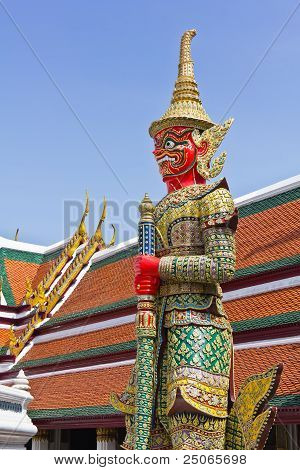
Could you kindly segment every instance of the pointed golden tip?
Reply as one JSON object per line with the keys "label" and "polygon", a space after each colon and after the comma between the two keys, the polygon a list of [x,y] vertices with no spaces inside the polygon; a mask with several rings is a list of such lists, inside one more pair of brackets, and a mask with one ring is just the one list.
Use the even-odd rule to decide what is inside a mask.
{"label": "pointed golden tip", "polygon": [[85,219],[87,215],[89,212],[89,197],[88,192],[86,189],[85,202],[85,208],[79,225],[77,231],[78,234],[84,237],[87,235],[87,231],[85,225]]}
{"label": "pointed golden tip", "polygon": [[191,39],[197,35],[197,30],[195,29],[190,29],[188,30],[187,30],[183,33],[182,38],[182,39],[186,37],[190,37]]}
{"label": "pointed golden tip", "polygon": [[180,51],[178,69],[178,74],[170,106],[161,118],[152,123],[149,130],[150,136],[154,137],[156,133],[169,127],[178,126],[197,128],[204,130],[211,127],[213,123],[203,107],[199,94],[194,72],[194,65],[191,53],[191,42],[193,38],[197,33],[195,29],[189,29],[182,34],[180,45]]}
{"label": "pointed golden tip", "polygon": [[100,219],[100,223],[101,223],[105,220],[106,216],[107,206],[107,202],[105,196],[103,198],[103,205],[102,214]]}
{"label": "pointed golden tip", "polygon": [[192,29],[184,32],[181,39],[180,50],[179,67],[178,74],[178,78],[185,77],[191,77],[194,81],[194,71],[192,58],[191,53],[191,42],[193,38],[196,34],[196,29]]}
{"label": "pointed golden tip", "polygon": [[18,241],[19,229],[20,228],[17,228],[14,239],[14,241]]}
{"label": "pointed golden tip", "polygon": [[89,212],[89,195],[87,189],[85,194],[86,198],[85,209],[84,213],[86,216]]}
{"label": "pointed golden tip", "polygon": [[148,203],[148,202],[152,203],[152,202],[150,198],[148,193],[145,193],[145,195],[141,202],[142,203]]}
{"label": "pointed golden tip", "polygon": [[116,240],[116,228],[114,224],[111,224],[111,226],[113,229],[113,235],[110,242],[109,243],[107,247],[107,248],[114,245]]}

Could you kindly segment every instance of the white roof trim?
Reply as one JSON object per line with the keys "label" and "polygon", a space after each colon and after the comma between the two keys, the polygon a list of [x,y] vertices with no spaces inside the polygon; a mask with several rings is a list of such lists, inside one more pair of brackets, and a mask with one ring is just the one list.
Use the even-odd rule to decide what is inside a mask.
{"label": "white roof trim", "polygon": [[277,338],[269,340],[264,340],[256,341],[241,343],[234,345],[234,349],[237,350],[250,349],[261,348],[279,345],[294,344],[296,344],[300,342],[300,337],[299,335],[297,336],[282,338]]}
{"label": "white roof trim", "polygon": [[16,319],[25,318],[31,315],[31,310],[19,313],[17,313],[1,311],[1,305],[0,307],[0,322],[1,320],[1,319],[6,318],[15,320]]}
{"label": "white roof trim", "polygon": [[2,291],[0,293],[0,312],[1,310],[1,305],[5,305],[6,307],[7,303],[5,297]]}
{"label": "white roof trim", "polygon": [[278,280],[264,283],[248,287],[234,290],[223,293],[223,300],[225,302],[239,299],[252,296],[284,289],[299,286],[300,284],[300,276],[291,277]]}
{"label": "white roof trim", "polygon": [[68,337],[75,336],[101,330],[115,327],[135,322],[135,314],[136,313],[132,314],[98,322],[71,328],[67,329],[62,328],[57,330],[52,333],[44,334],[34,337],[32,341],[34,345],[35,344],[45,343],[48,342],[66,338]]}
{"label": "white roof trim", "polygon": [[34,244],[23,242],[11,240],[5,238],[0,236],[0,248],[7,248],[21,251],[30,252],[38,254],[49,254],[59,249],[64,247],[70,238],[63,240],[49,246],[36,245]]}
{"label": "white roof trim", "polygon": [[[3,329],[8,329],[8,330],[10,329],[10,325],[6,324],[2,323],[4,324],[0,323],[0,328]],[[22,325],[14,327],[14,331],[23,329],[24,327],[24,325]],[[1,322],[1,318],[0,321]]]}
{"label": "white roof trim", "polygon": [[[98,364],[91,366],[62,370],[55,370],[38,374],[30,374],[30,370],[26,371],[26,377],[29,379],[39,378],[52,376],[70,374],[79,373],[87,371],[103,369],[120,367],[134,364],[135,359],[130,359],[122,361],[115,362],[102,364]],[[1,384],[10,383],[12,379],[6,379],[0,381]]]}
{"label": "white roof trim", "polygon": [[135,237],[127,241],[123,242],[122,242],[115,246],[96,252],[92,259],[92,264],[99,262],[99,261],[110,257],[116,254],[126,250],[137,245],[138,241],[137,237]]}
{"label": "white roof trim", "polygon": [[260,201],[268,198],[291,190],[300,186],[300,175],[296,175],[296,176],[286,179],[274,184],[253,192],[240,197],[234,199],[236,207],[240,207],[250,204],[250,203]]}

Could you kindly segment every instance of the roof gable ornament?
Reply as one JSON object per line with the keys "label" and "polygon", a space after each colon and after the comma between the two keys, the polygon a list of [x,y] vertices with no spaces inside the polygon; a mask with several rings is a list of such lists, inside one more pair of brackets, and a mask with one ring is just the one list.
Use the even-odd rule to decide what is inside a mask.
{"label": "roof gable ornament", "polygon": [[[28,342],[41,322],[49,317],[54,308],[63,297],[71,284],[75,282],[82,269],[88,265],[92,257],[96,251],[102,250],[114,245],[116,238],[116,229],[112,223],[113,233],[110,243],[106,244],[103,238],[101,227],[106,217],[107,204],[104,197],[103,210],[95,232],[88,242],[87,237],[84,220],[88,212],[89,205],[87,195],[85,210],[78,229],[58,259],[50,269],[44,279],[33,293],[30,281],[26,280],[27,284],[26,300],[33,309],[33,314],[26,327],[19,337],[16,337],[13,328],[11,329],[10,342],[9,346],[11,354],[17,356]],[[58,276],[58,280],[50,292],[48,294],[46,291],[50,278],[54,280]],[[85,245],[81,251],[76,253],[77,248],[83,243],[85,238]],[[62,274],[62,266],[67,267]],[[77,242],[80,238],[80,243]]]}
{"label": "roof gable ornament", "polygon": [[33,307],[39,304],[39,294],[38,290],[42,288],[46,293],[50,289],[55,280],[59,276],[66,265],[70,260],[79,246],[88,240],[87,230],[85,224],[85,219],[89,211],[89,199],[87,191],[86,196],[85,208],[79,225],[77,229],[59,256],[54,260],[46,274],[35,290],[33,290],[29,279],[26,280],[26,286],[25,303]]}

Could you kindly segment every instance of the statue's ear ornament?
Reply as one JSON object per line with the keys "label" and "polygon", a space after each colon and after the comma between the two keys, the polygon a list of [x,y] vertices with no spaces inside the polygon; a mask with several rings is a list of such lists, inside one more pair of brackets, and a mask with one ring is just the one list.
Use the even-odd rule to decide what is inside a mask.
{"label": "statue's ear ornament", "polygon": [[192,136],[193,140],[198,150],[197,155],[197,172],[206,180],[213,178],[219,175],[223,168],[226,158],[226,152],[222,152],[218,157],[216,157],[211,166],[211,161],[216,151],[220,145],[233,122],[233,118],[231,118],[219,125],[215,125],[201,133],[199,129],[193,129]]}

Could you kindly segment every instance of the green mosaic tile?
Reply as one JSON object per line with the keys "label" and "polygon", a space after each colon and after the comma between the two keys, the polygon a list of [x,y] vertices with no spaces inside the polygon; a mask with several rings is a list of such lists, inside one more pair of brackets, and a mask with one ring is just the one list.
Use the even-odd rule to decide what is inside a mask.
{"label": "green mosaic tile", "polygon": [[28,409],[28,414],[31,419],[62,418],[73,417],[105,415],[109,415],[120,414],[110,405],[106,405],[102,406],[97,406],[66,408],[50,409],[32,410]]}
{"label": "green mosaic tile", "polygon": [[6,354],[9,349],[7,346],[2,346],[4,347],[0,347],[0,356],[6,355]]}
{"label": "green mosaic tile", "polygon": [[276,396],[272,399],[269,401],[270,405],[281,407],[300,406],[300,395],[287,395],[283,396]]}

